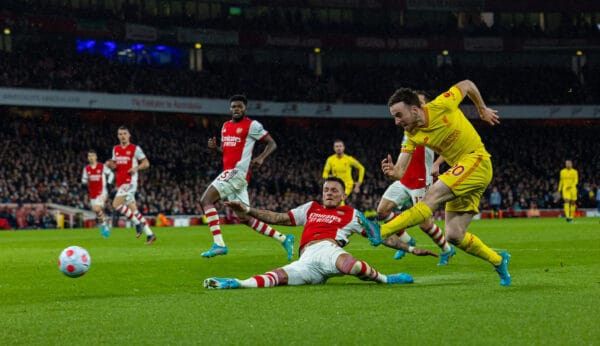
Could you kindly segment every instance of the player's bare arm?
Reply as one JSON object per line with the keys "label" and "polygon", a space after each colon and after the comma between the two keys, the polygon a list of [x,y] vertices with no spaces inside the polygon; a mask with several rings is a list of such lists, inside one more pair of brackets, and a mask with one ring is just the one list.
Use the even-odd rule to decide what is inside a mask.
{"label": "player's bare arm", "polygon": [[391,155],[388,154],[387,158],[381,161],[381,167],[383,172],[386,176],[395,180],[400,180],[404,175],[412,157],[412,153],[402,152],[398,157],[396,164],[394,164]]}
{"label": "player's bare arm", "polygon": [[431,169],[431,176],[436,177],[438,177],[440,174],[440,170],[439,172],[440,166],[445,161],[443,157],[441,156],[439,156],[434,162]]}
{"label": "player's bare arm", "polygon": [[150,167],[150,163],[148,159],[147,158],[143,158],[145,159],[140,160],[139,165],[131,168],[127,171],[131,174],[135,173],[135,172],[147,169]]}
{"label": "player's bare arm", "polygon": [[237,213],[245,213],[256,218],[257,219],[267,223],[272,224],[291,226],[292,224],[290,217],[287,213],[279,213],[267,210],[252,208],[245,205],[240,202],[236,201],[227,201],[223,203],[232,209]]}
{"label": "player's bare arm", "polygon": [[252,159],[251,163],[252,167],[260,167],[263,163],[267,156],[268,157],[272,152],[276,151],[277,145],[273,138],[269,135],[268,135],[261,140],[266,142],[266,144],[265,148],[261,154],[256,157]]}
{"label": "player's bare arm", "polygon": [[383,244],[388,247],[407,252],[411,253],[417,256],[429,256],[438,257],[438,255],[428,250],[419,248],[413,247],[401,241],[399,237],[394,235],[384,240]]}
{"label": "player's bare arm", "polygon": [[468,80],[464,80],[454,85],[459,88],[463,94],[469,97],[475,105],[478,110],[481,119],[493,126],[500,123],[499,118],[497,111],[487,107],[476,85],[472,81]]}
{"label": "player's bare arm", "polygon": [[222,148],[221,146],[217,146],[217,141],[216,137],[213,136],[212,138],[209,138],[208,143],[208,148],[213,151],[220,152],[222,152]]}

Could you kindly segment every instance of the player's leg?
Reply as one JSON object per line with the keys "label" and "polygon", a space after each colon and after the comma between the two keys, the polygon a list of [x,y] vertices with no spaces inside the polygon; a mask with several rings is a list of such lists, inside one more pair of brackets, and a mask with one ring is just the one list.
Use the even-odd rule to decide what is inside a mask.
{"label": "player's leg", "polygon": [[[566,198],[564,200],[564,205],[563,205],[565,217],[567,222],[570,222],[571,220],[571,200]],[[565,196],[565,193],[563,193],[563,196]]]}
{"label": "player's leg", "polygon": [[97,225],[99,225],[101,230],[101,235],[104,237],[109,237],[111,232],[106,222],[104,212],[104,198],[98,197],[99,199],[92,200],[92,210],[96,213],[96,217]]}
{"label": "player's leg", "polygon": [[438,265],[443,266],[447,265],[450,258],[454,256],[456,252],[453,246],[449,244],[443,231],[440,227],[435,224],[432,217],[418,225],[422,231],[426,233],[432,240],[441,249],[440,258]]}
{"label": "player's leg", "polygon": [[511,284],[511,277],[508,271],[508,263],[510,260],[510,255],[506,252],[497,253],[486,245],[479,237],[467,231],[468,226],[472,220],[473,214],[467,212],[461,213],[446,211],[446,216],[445,225],[448,241],[464,251],[472,255],[480,258],[492,264],[500,276],[501,280],[501,285],[508,286]]}
{"label": "player's leg", "polygon": [[576,210],[577,190],[576,188],[571,188],[569,192],[569,198],[568,196],[570,206],[569,207],[569,219],[572,221],[574,219]]}
{"label": "player's leg", "polygon": [[146,244],[148,245],[153,243],[157,238],[150,227],[149,222],[145,218],[139,211],[137,207],[136,202],[134,198],[134,192],[131,192],[126,200],[127,206],[133,213],[133,217],[140,222],[136,225],[136,234],[138,238],[142,231],[146,234]]}
{"label": "player's leg", "polygon": [[[393,211],[400,205],[403,205],[410,197],[408,189],[398,181],[396,181],[387,188],[378,205],[377,210],[378,220],[382,220],[385,224],[400,214]],[[415,239],[408,234],[404,228],[395,233],[402,242],[406,243],[412,246],[416,245]],[[397,260],[405,257],[405,252],[402,250],[397,250],[393,258]]]}
{"label": "player's leg", "polygon": [[102,206],[98,204],[93,204],[92,206],[92,210],[94,211],[96,215],[96,219],[97,225],[101,226],[106,224],[104,217],[104,214]]}
{"label": "player's leg", "polygon": [[[290,234],[285,235],[275,229],[268,224],[246,214],[237,215],[241,221],[258,233],[272,238],[280,243],[286,251],[288,261],[292,260],[294,247],[294,236]],[[234,195],[230,200],[238,201],[246,205],[250,205],[247,189],[246,187]]]}
{"label": "player's leg", "polygon": [[119,188],[113,200],[113,208],[122,215],[135,225],[136,229],[136,237],[140,237],[143,229],[143,226],[138,219],[134,216],[135,210],[131,210],[128,205],[131,204],[129,200],[129,190],[133,187],[129,184],[122,184]]}
{"label": "player's leg", "polygon": [[[443,266],[447,265],[451,257],[453,257],[456,253],[454,247],[447,242],[446,238],[442,229],[434,223],[433,217],[431,217],[419,224],[420,229],[428,235],[437,246],[441,248],[440,258],[438,262],[438,266]],[[427,189],[424,188],[420,189],[411,190],[410,192],[413,203],[414,204],[423,199]]]}
{"label": "player's leg", "polygon": [[267,288],[282,285],[286,285],[288,281],[288,276],[284,269],[280,268],[266,272],[261,275],[256,275],[244,280],[233,278],[217,278],[215,277],[204,279],[204,287],[210,289],[224,289],[247,288]]}
{"label": "player's leg", "polygon": [[339,255],[335,261],[335,265],[339,272],[346,275],[352,275],[364,281],[373,281],[379,283],[389,284],[402,283],[412,283],[413,279],[410,275],[403,273],[388,275],[380,273],[366,262],[357,259],[348,253],[346,252]]}
{"label": "player's leg", "polygon": [[223,255],[227,254],[228,250],[225,244],[221,231],[218,213],[214,204],[221,199],[220,193],[216,187],[210,184],[201,197],[201,204],[208,223],[209,228],[213,237],[213,246],[208,251],[201,253],[202,257],[213,257],[219,255]]}
{"label": "player's leg", "polygon": [[451,190],[440,179],[433,184],[425,194],[423,200],[419,202],[389,222],[381,226],[381,237],[385,238],[398,231],[421,223],[431,218],[433,213],[432,211],[437,209],[440,204],[455,197]]}

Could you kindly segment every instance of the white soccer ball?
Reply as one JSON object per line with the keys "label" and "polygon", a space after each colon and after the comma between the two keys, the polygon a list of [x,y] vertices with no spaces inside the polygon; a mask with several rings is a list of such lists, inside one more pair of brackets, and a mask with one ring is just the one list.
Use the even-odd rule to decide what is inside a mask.
{"label": "white soccer ball", "polygon": [[69,246],[62,251],[59,257],[58,262],[58,266],[61,272],[67,276],[72,278],[76,278],[81,276],[85,274],[88,270],[91,264],[91,258],[88,252],[84,248],[77,246]]}

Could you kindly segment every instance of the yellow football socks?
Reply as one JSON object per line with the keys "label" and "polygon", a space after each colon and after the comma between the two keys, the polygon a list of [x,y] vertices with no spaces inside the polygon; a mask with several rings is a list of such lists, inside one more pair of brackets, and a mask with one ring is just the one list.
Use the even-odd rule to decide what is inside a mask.
{"label": "yellow football socks", "polygon": [[571,215],[570,208],[571,210],[570,206],[570,203],[564,203],[564,208],[565,218],[567,218],[567,219],[571,218],[570,213]]}
{"label": "yellow football socks", "polygon": [[431,209],[423,202],[419,202],[412,207],[405,211],[387,223],[381,226],[381,237],[385,239],[386,238],[399,231],[414,225],[420,224],[422,222],[429,219],[432,215]]}
{"label": "yellow football socks", "polygon": [[481,241],[478,237],[473,234],[466,232],[465,236],[461,243],[456,246],[470,254],[485,260],[496,266],[500,265],[502,261],[502,257],[497,253],[491,249]]}
{"label": "yellow football socks", "polygon": [[569,209],[570,213],[570,217],[568,218],[572,219],[574,218],[576,209],[576,205],[577,204],[574,203],[570,204],[570,208]]}

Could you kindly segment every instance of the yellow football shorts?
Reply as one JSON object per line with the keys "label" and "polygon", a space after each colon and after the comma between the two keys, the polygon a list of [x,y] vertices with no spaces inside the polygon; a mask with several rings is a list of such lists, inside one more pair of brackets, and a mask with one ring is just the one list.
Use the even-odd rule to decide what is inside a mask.
{"label": "yellow football shorts", "polygon": [[456,164],[438,178],[449,187],[456,197],[455,199],[446,202],[445,210],[448,212],[468,212],[476,214],[479,212],[480,199],[492,179],[493,170],[490,157],[477,153],[472,153],[462,157]]}
{"label": "yellow football shorts", "polygon": [[562,190],[562,196],[563,200],[567,200],[576,201],[577,199],[577,188],[575,187],[571,187],[570,189],[564,188]]}

